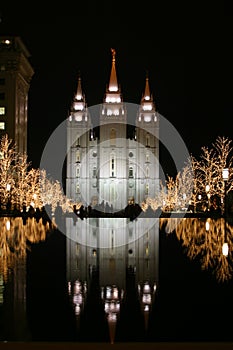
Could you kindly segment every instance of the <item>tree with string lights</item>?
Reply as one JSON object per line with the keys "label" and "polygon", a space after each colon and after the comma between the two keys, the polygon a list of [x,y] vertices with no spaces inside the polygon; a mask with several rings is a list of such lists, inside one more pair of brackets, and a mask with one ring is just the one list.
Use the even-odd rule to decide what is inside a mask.
{"label": "tree with string lights", "polygon": [[7,209],[12,199],[11,195],[12,191],[15,187],[15,178],[17,174],[16,165],[16,150],[13,141],[9,139],[8,135],[4,135],[0,141],[0,201],[1,209]]}
{"label": "tree with string lights", "polygon": [[[222,204],[222,206],[224,202],[224,198],[226,194],[233,190],[233,181],[232,163],[233,159],[232,152],[233,149],[231,145],[232,142],[233,141],[226,137],[222,137],[218,136],[214,143],[212,144],[212,148],[202,147],[202,151],[199,161],[193,158],[193,162],[195,177],[198,183],[198,190],[200,195],[204,198],[206,198],[208,208],[210,206],[211,200],[214,196],[217,196]],[[229,177],[227,182],[224,182],[223,175],[224,169],[228,169]]]}
{"label": "tree with string lights", "polygon": [[41,205],[43,206],[47,205],[50,206],[52,213],[54,213],[56,208],[58,205],[62,207],[63,212],[71,212],[73,207],[70,199],[66,197],[64,193],[61,185],[59,181],[53,179],[48,176],[45,169],[41,169],[43,170],[40,170],[40,181],[39,179],[40,187],[40,191]]}

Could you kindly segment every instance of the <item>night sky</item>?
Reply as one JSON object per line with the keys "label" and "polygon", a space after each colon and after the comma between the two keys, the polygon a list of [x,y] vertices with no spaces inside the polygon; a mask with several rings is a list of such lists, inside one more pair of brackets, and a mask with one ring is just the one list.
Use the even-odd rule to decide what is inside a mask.
{"label": "night sky", "polygon": [[118,80],[121,86],[124,101],[138,104],[144,89],[146,70],[149,74],[150,84],[158,112],[171,122],[183,139],[190,153],[198,157],[202,146],[211,146],[217,136],[224,136],[233,139],[233,130],[231,126],[233,113],[232,103],[233,89],[232,65],[233,59],[232,24],[232,6],[230,2],[221,2],[217,5],[198,2],[189,2],[185,5],[178,2],[164,2],[148,1],[139,4],[128,2],[126,9],[121,2],[98,1],[85,1],[84,3],[66,4],[57,3],[55,8],[51,9],[40,3],[30,4],[31,8],[17,3],[14,8],[11,3],[0,6],[1,18],[0,35],[19,35],[31,54],[30,61],[35,71],[31,84],[29,95],[29,118],[28,155],[34,166],[38,167],[44,146],[51,133],[67,117],[70,105],[76,88],[78,72],[81,73],[83,89],[89,106],[102,103],[111,68],[111,47],[116,49],[116,60]]}
{"label": "night sky", "polygon": [[[216,3],[209,1],[141,1],[89,1],[56,2],[52,9],[49,2],[31,1],[26,7],[19,1],[13,5],[10,0],[0,5],[0,35],[19,35],[31,54],[30,60],[35,72],[30,87],[29,98],[28,155],[34,167],[39,167],[41,155],[46,142],[57,126],[66,119],[77,85],[78,72],[82,78],[82,84],[88,106],[102,103],[111,68],[111,48],[116,48],[116,62],[118,81],[120,83],[124,101],[138,104],[144,89],[146,72],[148,71],[151,90],[153,94],[158,112],[171,122],[184,141],[190,153],[198,157],[202,146],[211,146],[218,136],[224,136],[233,140],[233,129],[232,125],[233,113],[233,27],[232,1],[220,1]],[[168,173],[171,168],[167,156],[163,150],[160,160],[164,167],[164,172]]]}

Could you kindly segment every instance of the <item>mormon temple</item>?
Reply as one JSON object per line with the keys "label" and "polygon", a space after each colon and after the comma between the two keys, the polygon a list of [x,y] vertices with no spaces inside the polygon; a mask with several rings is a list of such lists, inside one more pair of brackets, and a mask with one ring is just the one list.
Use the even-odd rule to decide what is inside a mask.
{"label": "mormon temple", "polygon": [[145,87],[138,105],[123,102],[123,98],[117,77],[116,60],[116,51],[111,48],[111,65],[109,82],[107,85],[102,104],[95,106],[88,107],[82,87],[80,75],[78,79],[77,90],[72,102],[67,121],[67,151],[66,174],[66,195],[74,201],[92,205],[99,203],[104,203],[108,205],[115,211],[125,208],[130,200],[140,204],[148,197],[154,198],[159,188],[159,114],[156,109],[153,97],[150,90],[148,74],[145,80]]}

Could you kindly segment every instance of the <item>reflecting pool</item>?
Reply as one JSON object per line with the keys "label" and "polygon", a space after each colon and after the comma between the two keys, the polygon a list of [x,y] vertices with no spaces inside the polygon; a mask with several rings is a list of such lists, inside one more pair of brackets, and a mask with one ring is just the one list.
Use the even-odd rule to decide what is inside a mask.
{"label": "reflecting pool", "polygon": [[1,217],[0,225],[0,341],[64,341],[87,342],[157,342],[190,341],[194,342],[207,341],[232,341],[232,326],[227,317],[233,312],[233,266],[232,262],[233,242],[233,222],[224,219],[170,218],[141,218],[131,221],[125,218],[91,218],[82,220],[75,217],[64,217],[58,224],[55,219],[51,222],[29,218],[25,221],[20,218]]}

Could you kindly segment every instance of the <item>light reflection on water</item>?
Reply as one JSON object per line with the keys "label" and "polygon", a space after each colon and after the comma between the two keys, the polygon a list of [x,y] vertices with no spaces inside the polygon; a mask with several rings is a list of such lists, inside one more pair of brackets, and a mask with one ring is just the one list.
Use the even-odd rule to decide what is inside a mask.
{"label": "light reflection on water", "polygon": [[[164,227],[166,233],[169,234],[175,232],[177,238],[183,247],[185,252],[190,259],[198,259],[201,267],[203,269],[212,271],[218,281],[223,282],[232,279],[233,267],[232,261],[233,247],[233,224],[223,218],[213,219],[209,218],[205,219],[188,218],[180,219],[172,218],[168,219],[164,218],[160,220],[160,228]],[[227,250],[225,253],[223,248],[227,246]]]}
{"label": "light reflection on water", "polygon": [[46,236],[53,227],[55,227],[54,225],[50,226],[49,222],[43,222],[42,219],[38,220],[34,218],[29,218],[25,221],[20,217],[0,217],[0,273],[6,281],[9,270],[13,269],[15,265],[20,260],[25,259],[27,251],[29,248],[29,244],[38,242],[46,240]]}
{"label": "light reflection on water", "polygon": [[[75,325],[69,328],[69,323],[63,316],[63,322],[58,325],[67,324],[69,331],[64,340],[100,340],[105,336],[112,343],[125,339],[134,341],[150,339],[152,319],[160,288],[160,239],[174,235],[190,260],[196,260],[201,269],[211,272],[218,283],[226,283],[232,279],[232,259],[233,225],[223,219],[170,218],[152,219],[139,219],[132,222],[118,223],[117,219],[97,219],[89,225],[84,221],[79,220],[71,225],[70,217],[67,221],[68,232],[62,244],[65,260],[63,265],[59,257],[60,251],[56,246],[48,256],[48,265],[57,259],[65,271],[64,282],[57,264],[52,266],[50,271],[40,264],[44,261],[44,247],[41,248],[40,259],[33,258],[34,266],[26,265],[26,256],[35,256],[34,247],[41,242],[49,241],[49,236],[53,236],[54,243],[59,235],[55,223],[44,223],[29,217],[25,223],[21,218],[0,218],[1,231],[0,279],[0,318],[4,323],[9,304],[14,304],[13,314],[17,311],[17,317],[12,315],[18,322],[9,332],[10,316],[6,322],[6,326],[0,335],[0,339],[27,340],[57,340],[65,330],[57,330],[59,314],[70,308]],[[42,328],[46,328],[46,313],[54,313],[54,329],[50,326],[51,334],[43,333]],[[28,314],[35,314],[35,307],[40,328],[36,332],[28,319]],[[224,243],[228,243],[228,254],[224,255],[222,249]],[[61,297],[67,294],[67,302],[62,304]],[[46,299],[52,289],[51,302]],[[18,325],[24,324],[24,332]],[[38,276],[33,275],[35,270]],[[66,286],[63,291],[63,282]],[[121,230],[116,229],[120,226]]]}

